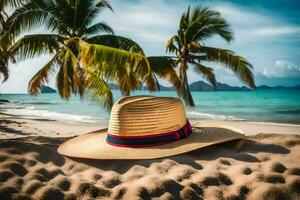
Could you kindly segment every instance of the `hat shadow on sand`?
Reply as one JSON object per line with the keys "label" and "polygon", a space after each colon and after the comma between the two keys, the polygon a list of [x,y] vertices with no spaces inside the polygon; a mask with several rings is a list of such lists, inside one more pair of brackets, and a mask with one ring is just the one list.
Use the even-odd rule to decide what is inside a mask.
{"label": "hat shadow on sand", "polygon": [[144,160],[100,160],[80,158],[74,158],[68,157],[73,161],[86,164],[104,170],[113,170],[117,172],[122,174],[129,170],[131,166],[138,165],[142,166],[147,167],[154,163],[160,162],[166,159],[172,160],[180,164],[190,165],[192,167],[199,170],[204,168],[197,162],[197,160],[201,162],[201,160],[208,161],[215,160],[221,158],[230,158],[241,161],[248,162],[261,162],[258,158],[250,153],[258,153],[260,152],[278,154],[287,154],[291,151],[289,149],[283,146],[275,144],[265,144],[256,142],[251,140],[246,140],[242,139],[219,144],[210,146],[195,150],[191,152],[168,157],[152,159]]}
{"label": "hat shadow on sand", "polygon": [[35,158],[39,161],[45,164],[51,162],[57,166],[63,166],[65,163],[65,159],[69,159],[73,161],[95,167],[104,170],[113,170],[119,173],[123,173],[130,169],[131,166],[138,165],[148,167],[153,163],[160,162],[166,159],[175,161],[180,164],[185,164],[199,170],[203,168],[199,162],[213,160],[221,158],[231,158],[239,161],[250,162],[261,162],[256,156],[250,154],[262,152],[266,153],[281,154],[287,154],[291,151],[283,146],[276,144],[270,144],[260,143],[250,140],[238,140],[210,146],[196,150],[191,152],[163,158],[144,160],[99,160],[80,158],[65,157],[57,153],[56,149],[61,144],[70,138],[63,138],[33,137],[27,137],[22,139],[13,139],[0,142],[0,149],[14,146],[19,148],[9,148],[9,153],[16,154],[36,153]]}
{"label": "hat shadow on sand", "polygon": [[[57,147],[70,138],[28,137],[15,139],[0,140],[0,157],[1,165],[6,168],[0,175],[0,181],[24,179],[34,181],[27,185],[34,187],[35,182],[54,184],[63,190],[55,190],[52,195],[50,187],[44,187],[40,190],[36,189],[41,196],[55,195],[56,200],[59,194],[62,200],[65,195],[62,191],[66,191],[73,180],[76,187],[76,195],[82,195],[90,192],[90,195],[98,195],[111,194],[112,191],[117,192],[117,188],[122,189],[122,187],[116,187],[116,185],[121,185],[122,181],[121,177],[139,176],[140,169],[146,172],[141,174],[150,185],[153,180],[152,186],[158,183],[162,184],[154,191],[169,192],[175,199],[179,199],[185,187],[180,181],[180,175],[190,177],[194,173],[207,176],[202,179],[204,186],[217,186],[221,184],[228,185],[234,184],[229,175],[224,174],[216,169],[213,174],[202,173],[202,170],[211,170],[203,163],[207,161],[212,161],[210,166],[218,167],[219,166],[227,167],[235,161],[243,161],[245,165],[252,163],[258,163],[262,162],[261,158],[255,153],[270,153],[273,155],[282,155],[290,153],[289,146],[285,147],[285,143],[280,144],[270,144],[247,140],[233,141],[221,144],[218,144],[203,148],[187,153],[169,157],[147,160],[97,160],[78,158],[71,158],[63,156],[57,153]],[[143,187],[139,188],[143,199],[150,199],[151,195],[159,195],[150,193]],[[164,170],[176,170],[172,173],[172,178],[159,179],[161,173],[165,173]],[[198,186],[192,181],[190,186],[198,194],[203,194],[204,188]],[[21,182],[19,189],[6,188],[13,192],[20,190],[21,186],[26,183]],[[100,187],[92,185],[96,182],[105,185]],[[153,176],[145,175],[150,170]],[[252,172],[247,167],[245,173]],[[300,138],[296,141],[300,142]]]}

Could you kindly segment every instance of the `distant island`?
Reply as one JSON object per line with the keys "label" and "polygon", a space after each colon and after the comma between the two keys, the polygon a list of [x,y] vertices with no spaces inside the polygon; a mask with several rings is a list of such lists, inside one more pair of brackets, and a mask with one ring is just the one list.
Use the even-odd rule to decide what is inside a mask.
{"label": "distant island", "polygon": [[[189,85],[191,91],[250,91],[252,90],[247,87],[243,86],[239,87],[240,86],[231,86],[227,84],[223,83],[217,82],[217,86],[216,89],[212,88],[214,87],[203,81],[198,81]],[[300,85],[299,85],[292,87],[278,86],[272,87],[264,85],[256,87],[256,90],[300,90]],[[159,90],[162,91],[175,91],[175,88],[173,87],[168,87],[160,85],[158,86],[160,87]],[[118,86],[115,84],[111,83],[109,85],[111,89],[118,89]],[[147,90],[147,88],[146,87],[142,87],[141,90]]]}
{"label": "distant island", "polygon": [[300,85],[298,85],[293,87],[279,86],[281,85],[274,87],[267,86],[265,85],[261,85],[263,86],[259,86],[258,89],[261,90],[268,90],[272,89],[281,90],[300,90]]}
{"label": "distant island", "polygon": [[[203,81],[198,81],[189,85],[191,91],[253,91],[247,87],[243,86],[239,87],[240,86],[231,86],[227,84],[223,83],[217,82],[217,86],[215,90],[211,85]],[[300,85],[294,86],[295,87],[276,86],[274,87],[263,85],[256,87],[256,90],[300,90]],[[42,86],[42,92],[40,93],[56,93],[56,90],[48,86]],[[168,87],[160,85],[159,86],[159,91],[175,91],[175,87]],[[113,83],[109,84],[110,89],[114,90],[118,90],[119,89],[117,85]],[[147,87],[143,87],[139,90],[147,90]]]}
{"label": "distant island", "polygon": [[190,86],[190,90],[193,91],[250,91],[250,89],[244,86],[240,87],[236,86],[230,86],[230,85],[218,82],[217,83],[215,90],[214,87],[210,85],[203,81],[198,81],[193,83]]}
{"label": "distant island", "polygon": [[[231,86],[227,84],[223,83],[217,82],[216,89],[215,89],[210,85],[203,81],[198,81],[193,83],[189,86],[192,92],[193,91],[250,91],[252,90],[247,87],[243,86],[240,87],[238,86]],[[300,85],[292,87],[278,86],[272,87],[263,85],[257,87],[256,90],[300,90]]]}
{"label": "distant island", "polygon": [[48,86],[44,86],[44,84],[41,89],[41,93],[56,93],[56,90]]}

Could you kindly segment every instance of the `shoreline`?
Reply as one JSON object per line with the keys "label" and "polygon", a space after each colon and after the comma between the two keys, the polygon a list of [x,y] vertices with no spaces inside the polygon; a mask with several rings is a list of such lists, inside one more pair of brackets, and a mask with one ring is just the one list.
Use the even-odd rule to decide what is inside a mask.
{"label": "shoreline", "polygon": [[78,124],[71,124],[58,121],[43,119],[31,119],[23,118],[19,116],[9,115],[0,114],[0,139],[9,139],[27,137],[32,136],[57,137],[68,137],[75,136],[81,134],[86,133],[105,128],[104,126],[98,125],[94,125],[86,124],[88,125]]}
{"label": "shoreline", "polygon": [[[227,122],[250,122],[254,124],[281,125],[285,126],[289,125],[294,126],[300,125],[300,118],[298,114],[300,106],[299,101],[299,93],[283,93],[276,90],[269,93],[261,92],[254,92],[253,95],[244,95],[237,92],[230,92],[230,94],[220,94],[217,92],[213,94],[201,94],[195,93],[194,96],[197,106],[194,108],[186,107],[186,111],[188,119],[195,120],[223,120]],[[108,113],[103,110],[100,106],[88,100],[83,102],[79,97],[75,96],[68,102],[64,101],[56,94],[41,94],[34,98],[27,94],[20,95],[4,95],[2,99],[6,99],[11,103],[3,103],[0,107],[0,111],[14,115],[22,115],[28,118],[46,118],[80,124],[83,122],[93,125],[100,122],[100,125],[107,125],[109,117]],[[144,91],[139,91],[134,95],[177,96],[176,93],[167,93],[155,92],[150,94]],[[119,96],[118,92],[114,91],[115,101]],[[249,101],[253,102],[251,104],[247,103]],[[77,110],[73,108],[81,108]]]}
{"label": "shoreline", "polygon": [[[19,116],[13,115],[9,115],[0,113],[0,139],[7,139],[24,137],[31,136],[61,137],[69,137],[74,136],[107,128],[108,124],[107,125],[95,124],[79,124],[65,123],[61,121],[50,120],[46,119],[30,119]],[[228,126],[236,128],[242,130],[246,136],[249,135],[255,135],[260,133],[277,134],[295,134],[300,135],[300,125],[294,124],[271,123],[259,122],[244,121],[214,120],[199,120],[191,119],[190,122],[193,126]]]}
{"label": "shoreline", "polygon": [[[191,121],[211,121],[230,122],[238,122],[249,123],[267,125],[286,126],[291,126],[300,127],[300,120],[299,122],[287,121],[286,122],[280,121],[254,121],[246,119],[236,119],[238,120],[227,119],[221,120],[217,119],[213,119],[195,118],[192,117],[188,119]],[[15,118],[31,120],[40,120],[35,117],[33,115],[32,117],[28,116],[17,115],[5,113],[0,111],[0,116],[10,116]],[[93,126],[94,125],[98,124],[98,122],[88,122],[82,123],[74,122],[68,121],[70,122],[63,122],[67,124],[72,124],[83,125],[88,124]],[[61,123],[64,123],[60,120],[56,120],[48,119],[46,117],[41,119],[45,120],[54,121]]]}

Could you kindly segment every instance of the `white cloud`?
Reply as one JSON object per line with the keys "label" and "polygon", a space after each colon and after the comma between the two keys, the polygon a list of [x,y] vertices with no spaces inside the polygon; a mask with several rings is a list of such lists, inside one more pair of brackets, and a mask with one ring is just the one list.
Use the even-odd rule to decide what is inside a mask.
{"label": "white cloud", "polygon": [[264,68],[263,75],[269,78],[282,78],[289,77],[300,78],[300,66],[297,65],[289,61],[285,60],[277,60],[275,63],[275,67],[271,68]]}
{"label": "white cloud", "polygon": [[255,30],[255,32],[257,35],[266,36],[276,36],[292,34],[299,34],[300,32],[300,26],[287,26],[277,27],[273,26],[275,27],[270,27],[262,28]]}
{"label": "white cloud", "polygon": [[168,4],[165,2],[160,0],[156,1],[143,1],[141,0],[134,3],[129,1],[113,0],[115,1],[111,1],[112,6],[114,9],[114,13],[108,13],[110,12],[103,13],[104,15],[99,16],[99,20],[103,20],[113,27],[116,33],[133,39],[142,45],[146,53],[153,55],[160,55],[165,52],[165,43],[170,36],[175,33],[178,23],[179,18],[184,9],[181,9],[186,6],[181,7],[180,4]]}
{"label": "white cloud", "polygon": [[277,66],[281,68],[282,69],[286,69],[292,71],[299,71],[300,73],[300,66],[298,66],[293,63],[289,61],[283,60],[277,60],[275,64]]}

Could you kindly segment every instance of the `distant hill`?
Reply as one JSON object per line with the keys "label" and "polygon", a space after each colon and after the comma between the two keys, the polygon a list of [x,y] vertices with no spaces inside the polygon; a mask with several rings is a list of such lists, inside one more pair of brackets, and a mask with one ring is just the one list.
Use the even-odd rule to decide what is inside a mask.
{"label": "distant hill", "polygon": [[41,93],[56,93],[56,90],[48,86],[42,86],[41,91]]}
{"label": "distant hill", "polygon": [[[210,85],[203,81],[198,81],[189,85],[191,91],[215,91],[215,89]],[[227,84],[221,83],[218,82],[217,85],[216,90],[219,91],[250,91],[250,89],[244,86],[240,87],[235,86],[231,86]],[[169,87],[159,86],[161,87],[161,91],[167,91],[176,90],[172,87]]]}
{"label": "distant hill", "polygon": [[[160,91],[175,91],[175,88],[171,87],[167,87],[160,85],[159,88],[160,86]],[[110,89],[117,90],[119,89],[118,85],[117,85],[113,83],[109,83],[108,86],[109,84]],[[147,90],[147,87],[144,86],[139,89],[140,90]]]}
{"label": "distant hill", "polygon": [[110,83],[108,84],[110,89],[113,89],[118,90],[119,88],[116,84],[112,83]]}
{"label": "distant hill", "polygon": [[195,82],[191,84],[190,85],[189,87],[191,91],[214,91],[214,88],[208,84],[202,81],[199,81]]}
{"label": "distant hill", "polygon": [[295,87],[291,87],[279,86],[281,85],[273,87],[272,87],[264,85],[260,86],[259,87],[258,85],[257,90],[300,90],[300,85],[294,86]]}
{"label": "distant hill", "polygon": [[[236,86],[231,86],[227,84],[223,83],[217,82],[217,85],[216,90],[210,85],[207,83],[203,81],[198,81],[189,85],[191,91],[251,91],[252,90],[247,87],[243,86],[240,87]],[[300,86],[290,87],[279,86],[273,87],[263,85],[257,87],[256,90],[270,90],[274,89],[279,90],[300,90]],[[175,91],[175,88],[173,87],[168,87],[160,85],[160,91]],[[119,89],[119,88],[116,84],[110,83],[109,85],[111,89]],[[146,87],[142,87],[141,90],[147,90],[147,88]]]}
{"label": "distant hill", "polygon": [[175,88],[173,87],[164,87],[166,86],[159,85],[160,89],[160,91],[175,91]]}
{"label": "distant hill", "polygon": [[212,86],[203,81],[199,81],[192,83],[190,86],[190,90],[193,91],[216,91],[214,90],[221,91],[250,91],[250,89],[244,86],[240,87],[236,86],[230,86],[230,85],[218,82],[217,81],[216,89]]}

